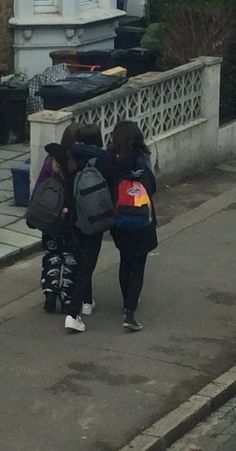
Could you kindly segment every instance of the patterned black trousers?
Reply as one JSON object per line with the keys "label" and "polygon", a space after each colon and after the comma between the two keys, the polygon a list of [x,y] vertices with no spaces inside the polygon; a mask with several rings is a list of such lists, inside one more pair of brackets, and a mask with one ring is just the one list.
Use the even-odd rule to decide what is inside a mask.
{"label": "patterned black trousers", "polygon": [[67,305],[71,303],[75,277],[77,270],[77,262],[73,251],[66,237],[64,236],[53,237],[48,235],[43,234],[42,239],[44,254],[42,262],[41,284],[44,295],[53,294],[60,299],[62,305]]}

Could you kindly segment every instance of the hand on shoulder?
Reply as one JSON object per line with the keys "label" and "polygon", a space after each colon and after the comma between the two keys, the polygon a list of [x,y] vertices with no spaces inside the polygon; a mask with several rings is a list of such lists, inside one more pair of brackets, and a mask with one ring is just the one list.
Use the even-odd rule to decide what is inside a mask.
{"label": "hand on shoulder", "polygon": [[55,173],[59,173],[61,170],[60,164],[54,159],[52,161],[52,171]]}

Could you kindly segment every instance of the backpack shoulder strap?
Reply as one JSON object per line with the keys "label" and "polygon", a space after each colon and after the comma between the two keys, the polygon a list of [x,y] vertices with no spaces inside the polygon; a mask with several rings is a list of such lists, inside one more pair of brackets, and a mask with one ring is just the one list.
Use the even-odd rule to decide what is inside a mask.
{"label": "backpack shoulder strap", "polygon": [[96,167],[97,157],[96,157],[89,159],[86,166],[89,167]]}
{"label": "backpack shoulder strap", "polygon": [[78,185],[81,178],[82,171],[80,171],[76,173],[73,183],[73,195],[76,196],[78,191]]}

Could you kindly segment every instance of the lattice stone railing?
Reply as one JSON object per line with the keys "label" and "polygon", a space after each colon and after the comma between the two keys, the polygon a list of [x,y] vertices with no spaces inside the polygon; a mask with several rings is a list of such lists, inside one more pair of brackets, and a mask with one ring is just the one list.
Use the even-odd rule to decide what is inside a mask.
{"label": "lattice stone railing", "polygon": [[105,145],[110,141],[111,134],[117,122],[128,119],[136,121],[144,134],[146,141],[151,140],[159,135],[170,131],[178,127],[183,126],[201,118],[202,108],[201,109],[202,93],[202,79],[203,65],[200,61],[196,61],[164,73],[154,73],[136,78],[132,80],[126,85],[116,90],[100,96],[91,100],[66,108],[60,111],[71,112],[75,120],[81,123],[95,123],[101,127]]}
{"label": "lattice stone railing", "polygon": [[144,133],[145,139],[150,149],[153,168],[158,168],[158,174],[175,174],[177,178],[195,170],[201,171],[211,163],[217,161],[218,147],[220,76],[221,58],[203,56],[194,61],[166,72],[145,74],[134,78],[120,88],[90,100],[56,111],[45,110],[34,114],[29,117],[31,128],[31,187],[33,187],[41,166],[45,157],[44,146],[50,142],[59,142],[66,127],[75,120],[81,123],[97,123],[101,128],[105,144],[109,143],[114,128],[117,122],[124,119],[136,121]]}

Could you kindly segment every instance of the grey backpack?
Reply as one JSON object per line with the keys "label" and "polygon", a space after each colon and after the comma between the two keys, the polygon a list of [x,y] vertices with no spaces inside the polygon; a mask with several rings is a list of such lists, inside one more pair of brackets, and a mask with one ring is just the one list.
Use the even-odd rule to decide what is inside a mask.
{"label": "grey backpack", "polygon": [[61,231],[63,224],[63,216],[62,211],[65,204],[65,190],[64,183],[61,177],[56,174],[50,177],[49,177],[36,187],[26,213],[26,222],[28,227],[37,229],[45,233],[54,235]]}
{"label": "grey backpack", "polygon": [[115,211],[109,188],[105,179],[95,166],[96,162],[96,158],[90,160],[82,171],[77,174],[74,181],[74,196],[77,216],[76,225],[83,233],[90,235],[101,233],[110,229],[115,224]]}

